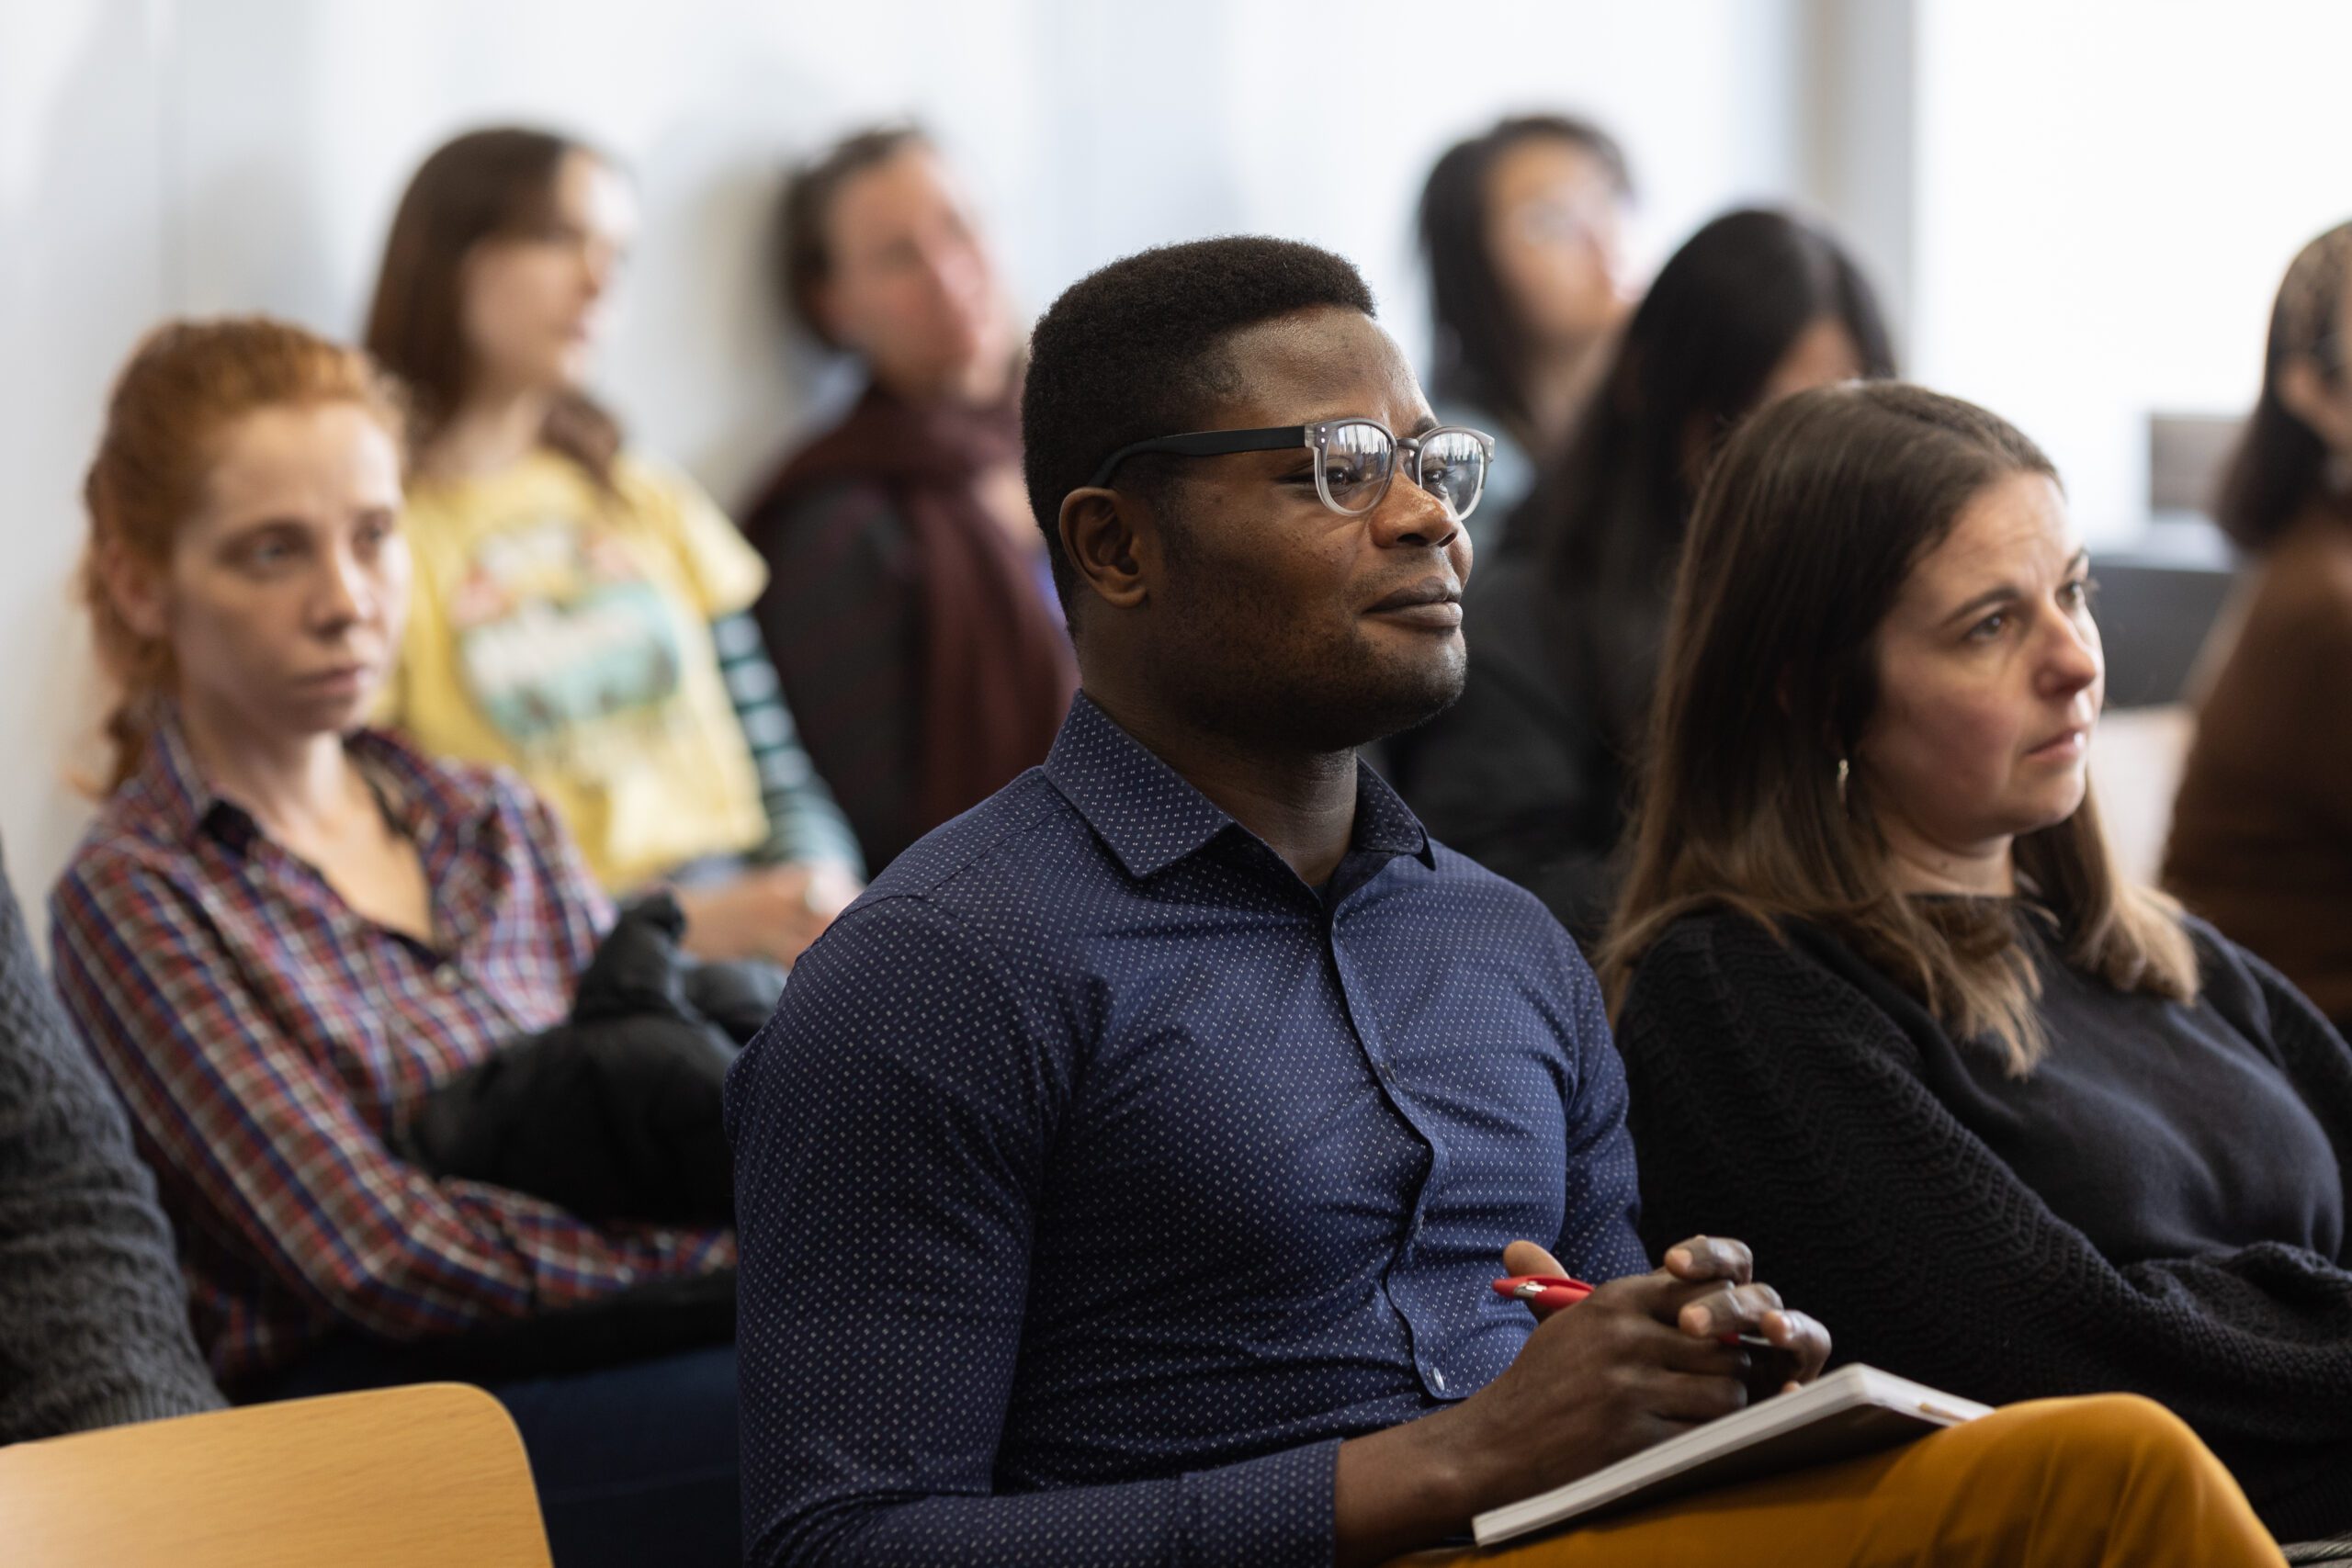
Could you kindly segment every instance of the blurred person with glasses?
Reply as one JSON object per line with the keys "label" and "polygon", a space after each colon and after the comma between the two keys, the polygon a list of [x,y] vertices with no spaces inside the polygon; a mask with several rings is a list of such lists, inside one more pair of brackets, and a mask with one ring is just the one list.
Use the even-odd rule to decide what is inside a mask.
{"label": "blurred person with glasses", "polygon": [[1487,544],[1535,483],[1538,461],[1559,446],[1599,379],[1634,299],[1625,233],[1634,194],[1629,165],[1621,144],[1599,125],[1577,116],[1545,114],[1511,117],[1450,148],[1432,167],[1421,194],[1417,226],[1429,279],[1432,335],[1431,397],[1442,418],[1494,431],[1498,441],[1487,509],[1471,525],[1475,539]]}
{"label": "blurred person with glasses", "polygon": [[790,314],[818,344],[856,361],[866,383],[845,417],[791,455],[742,512],[746,534],[769,565],[769,585],[754,610],[813,760],[855,828],[868,864],[878,869],[927,830],[972,806],[1046,756],[1076,684],[1075,669],[1020,479],[1019,329],[968,197],[924,131],[895,124],[857,132],[820,153],[792,175],[782,203],[780,280]]}
{"label": "blurred person with glasses", "polygon": [[[1438,423],[1349,263],[1295,242],[1231,236],[1131,255],[1073,285],[1038,323],[1023,401],[1027,484],[1072,628],[1084,683],[1046,762],[898,857],[806,960],[729,1084],[741,1255],[740,1315],[746,1562],[1065,1567],[1150,1562],[1352,1568],[1459,1537],[1476,1513],[1567,1481],[1745,1404],[1745,1355],[1717,1338],[1735,1325],[1767,1337],[1794,1379],[1821,1369],[1827,1334],[1762,1285],[1739,1242],[1695,1236],[1652,1267],[1640,1246],[1624,1084],[1591,971],[1532,897],[1436,842],[1354,750],[1442,708],[1464,680],[1461,604],[1489,439]],[[1888,1454],[1566,1532],[1494,1560],[1579,1568],[1677,1563],[2277,1564],[2241,1493],[2185,1428],[2145,1401],[2086,1400],[2017,1406]],[[1544,1324],[1489,1289],[1494,1275],[1567,1269],[1603,1284]]]}

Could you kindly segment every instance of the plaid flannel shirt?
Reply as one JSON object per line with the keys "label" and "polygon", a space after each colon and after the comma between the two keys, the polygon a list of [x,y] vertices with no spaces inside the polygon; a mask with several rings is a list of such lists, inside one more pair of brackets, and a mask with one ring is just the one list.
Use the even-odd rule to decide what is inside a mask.
{"label": "plaid flannel shirt", "polygon": [[224,1383],[286,1365],[341,1327],[406,1341],[579,1303],[656,1276],[701,1272],[733,1261],[732,1233],[590,1224],[550,1203],[489,1184],[434,1178],[390,1153],[392,1135],[429,1091],[513,1040],[560,1021],[610,913],[572,844],[539,800],[506,773],[432,761],[385,732],[361,730],[345,744],[418,847],[431,890],[434,943],[424,944],[359,917],[311,866],[270,840],[250,814],[206,784],[175,721],[166,715],[141,770],[111,797],[52,896],[55,980],[69,1010],[124,1101],[175,1225],[198,1337]]}

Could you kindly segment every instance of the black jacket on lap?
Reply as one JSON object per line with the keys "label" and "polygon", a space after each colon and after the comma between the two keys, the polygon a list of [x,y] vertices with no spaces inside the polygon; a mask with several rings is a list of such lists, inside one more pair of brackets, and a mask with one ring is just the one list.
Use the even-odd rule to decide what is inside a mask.
{"label": "black jacket on lap", "polygon": [[2049,1053],[2034,1077],[2009,1078],[1996,1043],[1954,1040],[1925,1010],[1831,934],[1796,925],[1784,944],[1752,920],[1725,911],[1678,921],[1642,960],[1620,1016],[1647,1243],[1655,1249],[1702,1231],[1738,1236],[1755,1248],[1759,1274],[1830,1327],[1838,1354],[1990,1403],[2106,1391],[2137,1392],[2171,1406],[2227,1461],[2272,1529],[2288,1540],[2352,1529],[2352,1270],[2346,1270],[2345,1177],[2352,1168],[2352,1054],[2328,1023],[2275,971],[2192,919],[2204,989],[2194,1005],[2122,994],[2064,965],[2040,916],[2018,915],[2042,977]]}
{"label": "black jacket on lap", "polygon": [[434,1175],[480,1180],[547,1199],[588,1220],[691,1224],[732,1224],[732,1162],[722,1125],[723,1080],[739,1049],[764,1024],[786,983],[784,971],[762,963],[700,964],[679,951],[685,920],[673,899],[658,894],[624,910],[582,977],[566,1021],[510,1046],[442,1087],[424,1102],[404,1130],[402,1153]]}

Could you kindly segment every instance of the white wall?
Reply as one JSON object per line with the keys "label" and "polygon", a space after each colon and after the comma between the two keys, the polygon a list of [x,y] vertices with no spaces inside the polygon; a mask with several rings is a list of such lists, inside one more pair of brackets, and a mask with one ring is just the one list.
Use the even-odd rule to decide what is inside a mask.
{"label": "white wall", "polygon": [[2352,59],[2352,7],[2335,0],[2254,0],[2228,5],[2175,0],[1916,0],[1916,235],[1911,340],[1916,375],[2007,414],[2046,446],[2066,478],[2078,522],[2094,543],[2124,541],[2144,516],[2148,412],[2244,413],[2257,389],[2269,303],[2287,262],[2308,238],[2352,215],[2352,177],[2343,152],[2346,69]]}
{"label": "white wall", "polygon": [[413,164],[447,134],[488,120],[535,120],[573,130],[616,152],[639,175],[646,221],[626,317],[603,379],[639,435],[730,498],[810,410],[807,358],[786,351],[760,268],[768,202],[786,157],[861,118],[913,108],[944,132],[979,188],[1020,291],[1033,308],[1094,265],[1148,243],[1218,231],[1272,231],[1321,241],[1362,261],[1402,336],[1423,341],[1409,243],[1409,207],[1427,163],[1447,140],[1510,107],[1578,106],[1617,127],[1632,149],[1646,195],[1644,233],[1655,252],[1726,201],[1791,189],[1799,162],[1799,0],[1559,0],[1431,6],[1418,0],[1196,0],[1181,7],[1096,0],[0,0],[0,830],[18,890],[37,905],[86,815],[63,776],[71,756],[87,760],[96,688],[66,586],[84,527],[74,498],[109,375],[142,329],[164,312],[267,309],[343,334],[355,330],[391,203]]}

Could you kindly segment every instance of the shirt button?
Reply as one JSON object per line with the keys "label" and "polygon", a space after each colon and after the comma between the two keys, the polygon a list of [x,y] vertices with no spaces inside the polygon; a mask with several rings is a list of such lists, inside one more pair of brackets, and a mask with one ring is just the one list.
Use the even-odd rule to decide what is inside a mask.
{"label": "shirt button", "polygon": [[1442,1393],[1446,1387],[1446,1382],[1442,1371],[1432,1366],[1430,1372],[1430,1380],[1433,1387]]}
{"label": "shirt button", "polygon": [[675,1232],[666,1229],[658,1229],[652,1234],[651,1240],[656,1247],[666,1251],[673,1248],[676,1245],[677,1237]]}
{"label": "shirt button", "polygon": [[619,1284],[626,1287],[635,1284],[638,1277],[638,1271],[633,1266],[623,1264],[616,1269],[616,1279]]}
{"label": "shirt button", "polygon": [[455,964],[445,963],[434,969],[433,977],[437,987],[444,991],[455,990],[460,983],[460,976]]}

